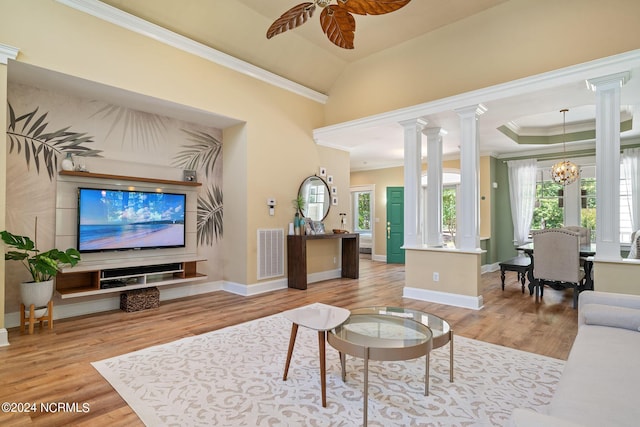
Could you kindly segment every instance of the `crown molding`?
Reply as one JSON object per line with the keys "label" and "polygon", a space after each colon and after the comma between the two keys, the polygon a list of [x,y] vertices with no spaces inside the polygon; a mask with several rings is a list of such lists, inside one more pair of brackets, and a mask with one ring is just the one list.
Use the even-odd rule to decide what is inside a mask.
{"label": "crown molding", "polygon": [[[322,145],[334,136],[347,132],[362,130],[375,126],[381,126],[421,117],[425,117],[443,111],[451,111],[512,96],[517,96],[581,80],[585,81],[594,75],[608,76],[622,68],[628,69],[640,65],[640,49],[632,51],[524,78],[420,104],[349,121],[314,129],[313,136],[317,143]],[[629,78],[627,71],[613,75]]]}
{"label": "crown molding", "polygon": [[240,73],[307,98],[322,104],[326,104],[328,96],[241,60],[159,26],[96,0],[56,0],[57,2],[105,21],[150,38],[186,52],[200,57]]}
{"label": "crown molding", "polygon": [[10,59],[15,60],[16,59],[19,52],[19,48],[16,48],[8,45],[2,44],[0,44],[0,64],[4,64],[6,65]]}

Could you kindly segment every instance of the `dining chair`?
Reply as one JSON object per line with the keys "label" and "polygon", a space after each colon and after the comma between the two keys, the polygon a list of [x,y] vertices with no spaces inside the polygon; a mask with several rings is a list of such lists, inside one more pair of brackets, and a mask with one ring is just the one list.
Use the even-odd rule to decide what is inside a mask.
{"label": "dining chair", "polygon": [[578,233],[580,238],[580,245],[584,245],[583,246],[592,244],[591,243],[591,231],[589,228],[581,226],[565,226],[564,229]]}
{"label": "dining chair", "polygon": [[[581,226],[566,226],[562,228],[567,230],[576,232],[579,234],[580,242],[580,246],[589,246],[591,243],[591,231],[589,228]],[[580,266],[584,269],[585,258],[580,257]]]}
{"label": "dining chair", "polygon": [[556,289],[573,288],[573,307],[577,309],[578,296],[584,285],[585,273],[580,267],[580,238],[579,233],[563,229],[547,229],[533,232],[534,252],[533,268],[534,286],[534,292],[542,297],[544,284]]}
{"label": "dining chair", "polygon": [[635,230],[631,235],[631,241],[630,250],[627,258],[632,259],[640,259],[640,230]]}

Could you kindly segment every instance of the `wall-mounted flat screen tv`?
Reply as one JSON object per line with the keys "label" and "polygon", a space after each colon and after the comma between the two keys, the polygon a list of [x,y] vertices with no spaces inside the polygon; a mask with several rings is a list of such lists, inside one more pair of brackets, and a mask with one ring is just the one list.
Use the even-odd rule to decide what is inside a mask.
{"label": "wall-mounted flat screen tv", "polygon": [[166,248],[185,247],[185,216],[186,194],[87,188],[78,188],[78,218],[77,247],[80,252],[89,252]]}

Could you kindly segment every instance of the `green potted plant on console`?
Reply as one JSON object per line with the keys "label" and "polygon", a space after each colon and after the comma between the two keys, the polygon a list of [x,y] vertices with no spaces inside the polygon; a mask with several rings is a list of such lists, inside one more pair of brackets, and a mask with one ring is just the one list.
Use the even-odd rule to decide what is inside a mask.
{"label": "green potted plant on console", "polygon": [[35,308],[35,319],[43,316],[46,312],[48,302],[52,299],[54,278],[58,271],[65,265],[74,266],[80,261],[80,253],[74,248],[70,248],[64,251],[57,249],[51,249],[45,252],[40,252],[33,240],[26,236],[15,235],[5,230],[0,233],[3,242],[15,250],[10,250],[5,253],[5,260],[11,260],[20,261],[31,274],[32,281],[20,283],[21,300],[28,311],[32,303]]}

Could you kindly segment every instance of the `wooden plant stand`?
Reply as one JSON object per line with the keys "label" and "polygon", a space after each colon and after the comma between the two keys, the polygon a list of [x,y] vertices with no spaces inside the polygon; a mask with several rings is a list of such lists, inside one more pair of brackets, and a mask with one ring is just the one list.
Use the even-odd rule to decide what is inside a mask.
{"label": "wooden plant stand", "polygon": [[29,310],[29,317],[26,317],[26,309],[25,305],[21,303],[20,308],[20,330],[21,332],[25,330],[25,323],[28,322],[29,329],[29,334],[33,334],[35,322],[39,322],[42,329],[44,321],[48,321],[49,329],[53,329],[53,300],[50,300],[47,306],[47,314],[41,317],[35,318],[35,307],[32,303]]}

